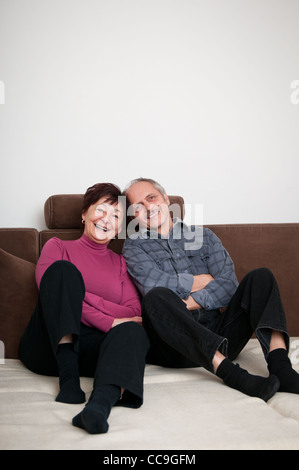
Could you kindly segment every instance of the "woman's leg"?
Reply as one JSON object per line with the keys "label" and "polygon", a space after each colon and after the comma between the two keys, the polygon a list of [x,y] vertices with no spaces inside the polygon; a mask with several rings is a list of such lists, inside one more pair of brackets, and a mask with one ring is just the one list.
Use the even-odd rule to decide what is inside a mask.
{"label": "woman's leg", "polygon": [[[145,359],[149,346],[148,338],[144,329],[139,325],[133,322],[125,322],[111,329],[108,333],[101,337],[102,333],[99,331],[98,352],[98,357],[95,372],[94,387],[90,398],[84,409],[77,415],[73,419],[73,424],[93,434],[98,433],[103,433],[108,431],[108,418],[112,407],[116,404],[135,408],[140,407],[143,401],[143,379],[144,375]],[[80,364],[83,358],[86,362],[89,353],[83,343],[83,338],[80,339]],[[121,397],[121,389],[125,390]],[[93,343],[89,341],[89,346]]]}
{"label": "woman's leg", "polygon": [[57,261],[49,267],[42,278],[40,286],[38,304],[20,343],[19,352],[20,358],[29,369],[39,374],[52,375],[59,375],[60,391],[56,400],[68,403],[81,403],[85,402],[85,396],[80,387],[78,368],[78,339],[80,332],[80,322],[82,311],[82,304],[85,293],[84,283],[81,275],[75,266],[66,261]]}

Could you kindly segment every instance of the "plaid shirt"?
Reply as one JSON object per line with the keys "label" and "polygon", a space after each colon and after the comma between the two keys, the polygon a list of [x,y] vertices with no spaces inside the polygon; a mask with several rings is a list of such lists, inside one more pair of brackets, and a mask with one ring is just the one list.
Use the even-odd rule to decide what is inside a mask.
{"label": "plaid shirt", "polygon": [[188,226],[179,219],[174,219],[174,224],[167,239],[156,232],[141,230],[136,234],[126,239],[123,248],[123,255],[127,264],[127,268],[141,294],[145,294],[154,287],[165,287],[176,293],[180,298],[185,299],[189,297],[193,283],[193,276],[199,274],[210,274],[214,279],[203,289],[191,294],[195,301],[203,308],[207,310],[216,309],[227,306],[238,285],[232,260],[217,236],[210,229],[194,226]]}

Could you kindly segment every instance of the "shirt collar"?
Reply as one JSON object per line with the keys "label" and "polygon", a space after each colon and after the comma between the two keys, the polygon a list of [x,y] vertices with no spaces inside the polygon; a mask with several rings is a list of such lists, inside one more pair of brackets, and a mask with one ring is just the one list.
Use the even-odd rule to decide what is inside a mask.
{"label": "shirt collar", "polygon": [[156,231],[152,230],[148,230],[148,229],[144,227],[140,227],[139,230],[139,234],[140,238],[146,239],[149,238],[157,238],[168,239],[172,232],[173,232],[173,238],[180,238],[181,234],[181,227],[184,227],[184,230],[190,231],[191,229],[184,221],[179,218],[174,218],[173,221],[173,225],[169,233],[168,237],[161,235]]}
{"label": "shirt collar", "polygon": [[187,225],[184,221],[179,218],[173,218],[173,226],[169,233],[168,237],[163,236],[159,234],[155,231],[150,231],[145,228],[140,228],[139,233],[139,237],[143,239],[170,239],[170,238],[174,239],[183,240],[184,244],[184,250],[189,251],[198,250],[202,248],[203,240],[203,226],[191,226]]}

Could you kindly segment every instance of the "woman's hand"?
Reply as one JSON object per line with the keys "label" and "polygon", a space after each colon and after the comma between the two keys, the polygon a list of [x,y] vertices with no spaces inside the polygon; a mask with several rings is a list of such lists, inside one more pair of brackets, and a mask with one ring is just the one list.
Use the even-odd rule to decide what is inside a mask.
{"label": "woman's hand", "polygon": [[120,324],[125,322],[129,322],[132,321],[137,323],[141,325],[142,325],[142,317],[140,316],[133,316],[135,317],[121,318],[115,318],[112,324],[111,328],[112,328]]}

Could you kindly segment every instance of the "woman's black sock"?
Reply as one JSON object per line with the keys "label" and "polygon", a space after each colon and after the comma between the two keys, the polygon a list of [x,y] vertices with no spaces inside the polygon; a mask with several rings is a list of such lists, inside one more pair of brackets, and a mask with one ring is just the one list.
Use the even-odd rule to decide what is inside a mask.
{"label": "woman's black sock", "polygon": [[284,348],[280,348],[274,350],[269,353],[267,359],[268,365],[268,369],[270,374],[274,374],[278,377],[280,382],[280,386],[279,391],[299,394],[299,375],[293,368],[287,352]]}
{"label": "woman's black sock", "polygon": [[89,400],[84,409],[77,415],[72,420],[73,425],[81,428],[92,434],[107,433],[109,426],[107,421],[112,407],[119,399],[121,395],[121,388],[115,385],[101,384],[93,391]]}
{"label": "woman's black sock", "polygon": [[60,391],[56,398],[56,401],[65,403],[74,404],[85,403],[85,395],[80,386],[80,381],[78,367],[78,357],[76,352],[74,351],[72,343],[64,343],[59,345],[58,346],[56,356],[58,365],[59,377]]}
{"label": "woman's black sock", "polygon": [[266,378],[250,374],[246,371],[226,358],[221,363],[217,368],[216,375],[222,379],[226,385],[241,392],[250,396],[260,398],[267,402],[276,392],[279,387],[279,381],[277,377],[273,375]]}

